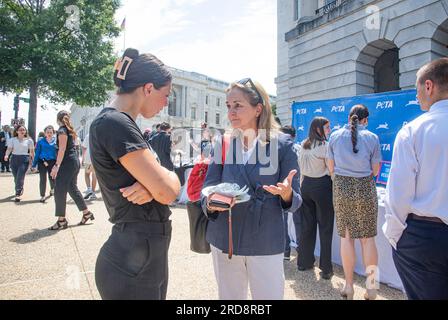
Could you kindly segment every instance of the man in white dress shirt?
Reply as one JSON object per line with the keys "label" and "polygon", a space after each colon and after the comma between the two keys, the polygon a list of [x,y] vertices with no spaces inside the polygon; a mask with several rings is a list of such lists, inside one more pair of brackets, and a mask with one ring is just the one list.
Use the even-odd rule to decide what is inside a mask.
{"label": "man in white dress shirt", "polygon": [[448,58],[442,58],[423,66],[417,73],[417,98],[423,111],[428,111],[402,128],[397,135],[394,146],[391,170],[386,191],[386,222],[383,227],[384,234],[392,245],[394,262],[405,289],[408,299],[448,299],[448,130]]}

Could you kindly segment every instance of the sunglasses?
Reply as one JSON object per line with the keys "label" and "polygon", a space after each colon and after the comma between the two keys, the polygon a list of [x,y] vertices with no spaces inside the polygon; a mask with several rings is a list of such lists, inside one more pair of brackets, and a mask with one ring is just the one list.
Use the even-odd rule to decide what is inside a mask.
{"label": "sunglasses", "polygon": [[254,91],[257,95],[259,100],[258,103],[260,103],[263,105],[264,105],[264,101],[261,95],[253,82],[250,78],[245,78],[243,79],[238,81],[237,83],[242,85]]}

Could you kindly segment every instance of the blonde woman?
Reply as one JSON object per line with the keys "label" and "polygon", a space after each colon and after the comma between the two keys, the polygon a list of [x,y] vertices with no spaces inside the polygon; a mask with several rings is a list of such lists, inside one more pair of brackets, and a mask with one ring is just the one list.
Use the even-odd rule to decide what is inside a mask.
{"label": "blonde woman", "polygon": [[[210,205],[210,197],[202,196],[202,207],[209,217],[206,238],[211,245],[212,255],[220,299],[247,299],[249,286],[253,299],[283,299],[284,291],[284,276],[283,257],[285,244],[284,227],[284,212],[297,210],[302,202],[299,187],[297,155],[293,148],[293,142],[286,134],[281,134],[272,114],[269,97],[261,85],[247,78],[231,84],[227,91],[226,103],[228,111],[228,116],[233,132],[223,158],[219,150],[215,154],[210,164],[205,182],[204,187],[213,186],[224,182],[238,184],[240,188],[248,186],[250,198],[248,202],[233,204],[232,211],[232,220],[229,225],[229,210]],[[219,149],[220,141],[216,142]],[[225,163],[220,162],[225,157]]]}

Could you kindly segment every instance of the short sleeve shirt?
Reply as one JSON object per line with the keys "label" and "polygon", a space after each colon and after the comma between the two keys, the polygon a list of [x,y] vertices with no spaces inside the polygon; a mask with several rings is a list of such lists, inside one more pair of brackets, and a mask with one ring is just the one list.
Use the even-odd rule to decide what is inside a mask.
{"label": "short sleeve shirt", "polygon": [[34,148],[34,144],[32,139],[30,138],[26,138],[21,141],[16,137],[14,137],[8,141],[8,147],[12,148],[12,154],[15,155],[27,155],[29,154],[29,150]]}
{"label": "short sleeve shirt", "polygon": [[359,125],[357,129],[358,134],[357,139],[357,145],[358,153],[354,153],[351,138],[351,132],[349,124],[344,126],[344,127],[334,132],[329,139],[329,144],[326,158],[334,160],[335,164],[334,173],[338,175],[360,178],[369,176],[373,173],[372,166],[373,165],[381,161],[381,155],[379,139],[377,135],[367,130],[365,126]]}
{"label": "short sleeve shirt", "polygon": [[303,148],[304,141],[303,140],[301,151],[299,154],[299,165],[301,173],[304,176],[315,178],[319,178],[329,174],[328,168],[326,164],[326,158],[328,143],[324,142],[320,145],[316,144],[311,147],[311,149],[307,149]]}
{"label": "short sleeve shirt", "polygon": [[171,213],[168,206],[161,204],[154,200],[143,205],[134,204],[123,197],[119,189],[133,185],[137,180],[121,165],[119,159],[129,153],[143,149],[148,149],[149,147],[135,121],[128,115],[113,108],[104,108],[92,123],[90,128],[89,137],[91,159],[100,185],[104,201],[110,217],[109,221],[113,223],[134,222],[144,221],[163,222],[167,222]]}
{"label": "short sleeve shirt", "polygon": [[59,149],[59,145],[60,141],[59,140],[59,136],[64,135],[68,136],[67,137],[67,141],[66,150],[64,155],[64,159],[69,156],[72,157],[77,157],[76,154],[76,149],[74,144],[73,137],[69,132],[66,126],[62,126],[58,129],[57,134],[57,139],[56,148]]}

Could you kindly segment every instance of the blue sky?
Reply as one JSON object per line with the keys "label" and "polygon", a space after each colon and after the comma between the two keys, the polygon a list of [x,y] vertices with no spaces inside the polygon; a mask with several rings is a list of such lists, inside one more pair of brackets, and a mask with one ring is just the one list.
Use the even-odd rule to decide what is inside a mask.
{"label": "blue sky", "polygon": [[[217,79],[229,82],[249,76],[259,81],[269,93],[275,95],[276,91],[274,80],[277,68],[276,17],[276,0],[122,0],[122,7],[116,12],[116,21],[118,26],[126,16],[126,46],[138,49],[141,53],[149,52],[154,54],[169,66],[184,70],[198,72]],[[38,105],[48,105],[48,111],[38,110],[37,129],[40,130],[48,124],[55,124],[55,109],[69,108],[69,106],[55,106],[39,97]],[[2,113],[2,124],[8,123],[13,116],[12,106],[13,96],[0,96],[0,106]],[[22,102],[19,116],[27,119],[28,109],[26,104]],[[116,51],[123,51],[123,35],[116,39]],[[28,98],[28,92],[21,95]]]}

